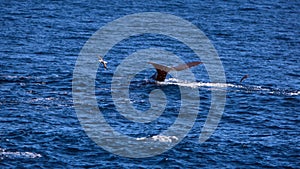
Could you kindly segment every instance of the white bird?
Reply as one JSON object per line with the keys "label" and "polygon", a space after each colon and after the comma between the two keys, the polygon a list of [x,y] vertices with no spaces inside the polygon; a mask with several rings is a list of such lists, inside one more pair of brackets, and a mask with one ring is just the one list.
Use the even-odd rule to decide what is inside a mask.
{"label": "white bird", "polygon": [[98,55],[99,61],[99,62],[103,64],[104,68],[107,69],[107,62],[103,60],[103,58],[99,56]]}

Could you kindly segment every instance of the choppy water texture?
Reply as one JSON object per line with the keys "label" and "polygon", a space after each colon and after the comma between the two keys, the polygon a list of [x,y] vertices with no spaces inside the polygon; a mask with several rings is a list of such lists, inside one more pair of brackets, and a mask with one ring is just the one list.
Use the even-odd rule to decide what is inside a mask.
{"label": "choppy water texture", "polygon": [[[0,68],[0,95],[0,164],[1,168],[26,167],[59,168],[107,167],[140,168],[193,167],[216,168],[226,167],[234,168],[299,167],[300,151],[300,98],[299,94],[300,86],[300,19],[300,1],[225,1],[192,1],[180,2],[176,1],[166,2],[155,1],[147,2],[94,2],[66,1],[32,2],[7,1],[0,3]],[[198,88],[201,100],[198,117],[192,129],[186,137],[172,149],[160,155],[143,159],[124,158],[110,153],[98,146],[86,135],[77,118],[72,99],[72,75],[78,55],[82,47],[92,34],[107,23],[125,15],[138,12],[160,12],[172,14],[183,18],[194,24],[205,33],[214,45],[219,54],[225,70],[227,83],[223,84],[211,83],[203,65],[191,69],[198,81],[192,83],[169,77],[166,82],[158,84],[147,83],[154,70],[148,69],[138,74],[132,81],[130,88],[130,101],[137,110],[146,110],[150,107],[148,96],[150,91],[157,88],[162,89],[169,96],[166,110],[157,120],[147,125],[130,122],[118,114],[111,97],[110,84],[114,71],[125,57],[139,50],[154,47],[171,51],[186,61],[194,61],[197,57],[187,46],[169,37],[150,34],[132,37],[122,41],[109,51],[104,58],[108,61],[109,71],[99,67],[95,84],[95,90],[99,107],[108,122],[114,129],[141,140],[148,138],[168,144],[178,138],[170,137],[156,136],[170,126],[177,118],[180,101],[177,87]],[[225,110],[217,129],[208,141],[202,144],[198,143],[199,135],[209,110],[211,90],[227,90],[227,96]],[[241,85],[238,80],[246,74],[250,75]]]}

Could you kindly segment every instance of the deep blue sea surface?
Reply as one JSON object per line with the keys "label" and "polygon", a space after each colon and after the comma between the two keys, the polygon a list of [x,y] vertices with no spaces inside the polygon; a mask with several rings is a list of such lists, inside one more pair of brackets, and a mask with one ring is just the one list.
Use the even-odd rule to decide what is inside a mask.
{"label": "deep blue sea surface", "polygon": [[[248,1],[244,0],[216,1],[203,1],[191,0],[187,1],[126,1],[4,1],[0,3],[0,164],[0,168],[117,168],[289,168],[298,168],[300,164],[300,31],[300,1]],[[130,101],[135,108],[142,111],[148,110],[150,106],[148,94],[155,89],[162,89],[168,97],[167,107],[161,117],[149,124],[134,123],[119,115],[111,95],[111,83],[114,72],[126,57],[139,50],[155,47],[169,51],[179,56],[186,62],[197,60],[195,54],[185,45],[167,36],[152,34],[146,34],[126,39],[115,45],[104,57],[108,64],[108,71],[99,65],[95,82],[95,92],[98,105],[108,123],[116,130],[132,137],[138,138],[155,136],[168,129],[177,118],[181,99],[177,92],[180,86],[187,88],[198,88],[201,101],[197,118],[191,130],[181,142],[171,149],[157,156],[139,159],[122,157],[105,150],[88,137],[78,119],[73,103],[72,88],[73,72],[80,51],[89,38],[100,28],[121,17],[140,12],[160,12],[174,15],[189,21],[203,31],[217,50],[225,71],[227,84],[227,94],[224,112],[217,129],[207,141],[201,144],[198,142],[200,132],[210,108],[211,100],[211,91],[215,84],[211,83],[203,64],[191,69],[196,78],[197,83],[182,82],[171,77],[161,84],[148,83],[154,69],[142,71],[132,79],[129,89],[130,93]],[[239,84],[240,79],[246,74],[250,76]],[[124,148],[128,143],[124,142]]]}

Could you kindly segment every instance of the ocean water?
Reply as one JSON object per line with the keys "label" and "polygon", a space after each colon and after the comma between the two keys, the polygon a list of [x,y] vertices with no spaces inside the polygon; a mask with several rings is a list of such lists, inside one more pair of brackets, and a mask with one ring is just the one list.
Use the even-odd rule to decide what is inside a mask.
{"label": "ocean water", "polygon": [[[300,43],[300,1],[194,1],[153,1],[149,2],[135,1],[130,2],[58,1],[5,1],[0,4],[0,86],[0,168],[7,168],[175,168],[299,168],[300,155]],[[188,134],[172,148],[156,156],[144,158],[128,158],[114,154],[99,146],[88,136],[77,117],[73,100],[72,90],[73,72],[81,49],[92,35],[100,28],[121,17],[140,12],[158,12],[170,14],[180,17],[192,23],[204,32],[214,46],[222,62],[226,77],[226,83],[212,83],[203,64],[190,69],[196,78],[196,82],[184,81],[177,77],[168,76],[164,83],[152,83],[150,78],[156,70],[150,68],[138,73],[131,81],[129,88],[129,100],[135,109],[145,111],[150,108],[149,94],[155,89],[161,89],[167,97],[166,108],[160,117],[149,123],[135,123],[125,118],[118,112],[112,97],[111,84],[115,71],[125,58],[137,51],[154,47],[167,50],[179,56],[187,62],[199,59],[189,47],[175,39],[163,35],[147,34],[130,37],[115,45],[104,57],[108,64],[108,71],[99,65],[95,82],[95,92],[97,104],[109,125],[115,130],[142,141],[147,138],[155,141],[169,143],[176,141],[177,137],[156,137],[169,128],[177,118],[181,104],[181,97],[178,93],[179,88],[199,90],[200,103],[196,120]],[[217,128],[207,141],[199,144],[199,136],[209,111],[211,102],[211,93],[214,89],[226,91],[226,102],[223,114]],[[239,84],[240,79],[246,74],[250,76]],[[126,148],[128,143],[120,140],[122,147]]]}

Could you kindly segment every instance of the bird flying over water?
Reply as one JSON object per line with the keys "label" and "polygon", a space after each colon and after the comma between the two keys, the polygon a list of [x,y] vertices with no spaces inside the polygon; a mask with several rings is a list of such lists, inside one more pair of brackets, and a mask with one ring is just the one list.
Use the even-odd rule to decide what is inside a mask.
{"label": "bird flying over water", "polygon": [[148,63],[153,65],[153,66],[156,70],[157,72],[156,73],[155,80],[158,81],[162,81],[160,82],[164,81],[168,73],[168,72],[172,71],[176,70],[174,71],[179,71],[184,70],[189,68],[203,63],[204,62],[194,61],[196,62],[191,62],[184,64],[179,65],[174,67],[171,67],[165,66],[151,62],[148,62]]}
{"label": "bird flying over water", "polygon": [[100,56],[98,56],[99,60],[99,62],[103,64],[104,68],[107,69],[107,62],[103,60],[104,59]]}
{"label": "bird flying over water", "polygon": [[242,83],[242,81],[249,77],[249,75],[245,75],[241,78],[240,83]]}

